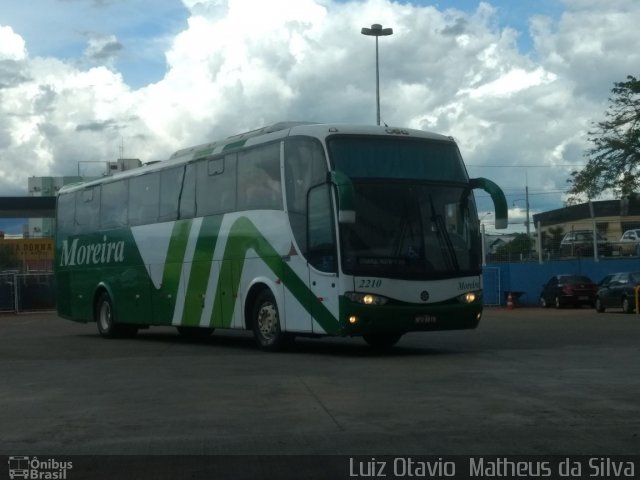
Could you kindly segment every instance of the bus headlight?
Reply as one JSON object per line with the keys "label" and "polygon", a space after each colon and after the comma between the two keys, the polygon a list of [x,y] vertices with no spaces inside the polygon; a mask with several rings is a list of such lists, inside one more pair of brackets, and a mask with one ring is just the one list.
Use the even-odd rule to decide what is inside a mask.
{"label": "bus headlight", "polygon": [[481,299],[482,295],[482,291],[472,291],[458,296],[457,299],[462,303],[464,303],[469,304]]}
{"label": "bus headlight", "polygon": [[360,293],[352,292],[347,292],[345,295],[348,299],[354,302],[363,304],[368,305],[383,305],[388,302],[388,298],[382,296],[371,294]]}

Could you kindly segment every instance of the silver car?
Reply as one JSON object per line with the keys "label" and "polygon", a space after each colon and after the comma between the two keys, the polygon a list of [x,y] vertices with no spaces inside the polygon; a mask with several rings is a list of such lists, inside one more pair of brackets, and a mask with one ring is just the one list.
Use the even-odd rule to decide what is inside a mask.
{"label": "silver car", "polygon": [[640,255],[640,229],[631,229],[633,230],[628,230],[623,233],[618,244],[618,248],[621,255]]}

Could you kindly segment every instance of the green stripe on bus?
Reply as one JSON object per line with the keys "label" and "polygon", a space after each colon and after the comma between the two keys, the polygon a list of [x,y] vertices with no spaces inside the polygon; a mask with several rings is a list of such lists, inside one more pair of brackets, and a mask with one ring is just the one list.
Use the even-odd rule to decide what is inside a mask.
{"label": "green stripe on bus", "polygon": [[[175,221],[172,231],[162,278],[161,291],[163,295],[170,295],[174,302],[177,294],[185,253],[192,222],[191,220]],[[161,315],[172,315],[172,312],[162,312]]]}
{"label": "green stripe on bus", "polygon": [[230,143],[224,146],[222,149],[223,152],[233,149],[239,148],[243,146],[246,143],[247,139],[243,139],[235,142]]}
{"label": "green stripe on bus", "polygon": [[[239,217],[229,229],[228,239],[225,250],[215,297],[214,306],[221,305],[222,319],[221,326],[227,329],[231,325],[235,303],[241,275],[233,276],[233,261],[237,262],[238,272],[242,272],[247,251],[252,248],[275,275],[282,280],[283,284],[322,327],[329,334],[339,334],[339,328],[338,321],[327,308],[313,293],[269,243],[250,220],[245,217]],[[232,282],[232,294],[225,294],[223,282],[229,278]]]}
{"label": "green stripe on bus", "polygon": [[209,147],[198,150],[195,151],[192,157],[193,160],[205,157],[211,155],[215,149],[216,145],[214,144],[210,146]]}
{"label": "green stripe on bus", "polygon": [[207,217],[203,219],[198,239],[196,245],[192,264],[190,277],[188,280],[184,309],[181,324],[188,326],[198,326],[204,305],[204,300],[207,293],[208,282],[212,265],[212,261],[223,217],[223,215]]}
{"label": "green stripe on bus", "polygon": [[[278,260],[282,265],[282,280],[285,286],[299,302],[328,334],[340,334],[340,329],[338,321],[330,311],[318,298],[289,266],[279,256]],[[273,266],[269,266],[273,271]]]}

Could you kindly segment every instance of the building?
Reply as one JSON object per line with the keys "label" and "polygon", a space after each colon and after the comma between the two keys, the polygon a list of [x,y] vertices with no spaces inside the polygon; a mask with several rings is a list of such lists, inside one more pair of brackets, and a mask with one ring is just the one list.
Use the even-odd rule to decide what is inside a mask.
{"label": "building", "polygon": [[[28,188],[29,196],[55,196],[60,188],[66,184],[79,182],[85,180],[81,177],[75,176],[70,176],[66,177],[32,177],[28,178]],[[22,235],[26,238],[52,237],[54,230],[54,218],[29,218]]]}
{"label": "building", "polygon": [[640,228],[640,200],[623,199],[621,200],[612,200],[596,201],[570,206],[533,215],[533,220],[536,227],[542,233],[542,244],[547,245],[554,239],[559,242],[558,238],[569,232],[579,230],[592,230],[594,226],[601,235],[605,237],[607,241],[614,243],[618,241],[626,230]]}
{"label": "building", "polygon": [[11,258],[17,263],[10,265],[0,262],[0,271],[6,271],[6,269],[12,269],[23,272],[36,272],[51,271],[53,266],[54,252],[54,247],[53,238],[24,238],[20,239],[10,238],[0,238],[0,249],[8,249],[12,254],[6,258]]}

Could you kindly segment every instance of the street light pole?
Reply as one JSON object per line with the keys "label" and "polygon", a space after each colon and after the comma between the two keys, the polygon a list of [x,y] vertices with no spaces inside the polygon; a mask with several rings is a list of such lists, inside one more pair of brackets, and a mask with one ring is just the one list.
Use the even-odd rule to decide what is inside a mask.
{"label": "street light pole", "polygon": [[365,27],[361,29],[361,34],[369,36],[374,36],[376,41],[376,95],[377,117],[377,125],[380,125],[380,103],[379,80],[379,64],[378,41],[378,36],[388,36],[393,34],[393,28],[382,28],[382,25],[378,24],[372,24],[370,29]]}
{"label": "street light pole", "polygon": [[530,238],[530,211],[529,198],[529,194],[528,185],[526,185],[525,190],[525,194],[526,216],[526,233],[528,238]]}

